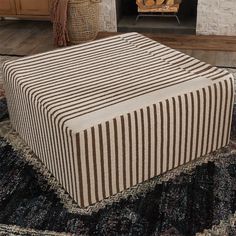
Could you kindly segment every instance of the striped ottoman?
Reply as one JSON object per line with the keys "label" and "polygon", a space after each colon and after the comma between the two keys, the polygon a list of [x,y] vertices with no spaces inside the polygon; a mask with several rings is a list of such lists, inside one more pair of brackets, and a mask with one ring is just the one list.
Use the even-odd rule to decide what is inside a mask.
{"label": "striped ottoman", "polygon": [[234,92],[232,75],[225,71],[211,66],[167,47],[136,33],[129,33],[84,44],[36,55],[4,63],[5,86],[11,121],[13,126],[64,188],[81,207],[86,207],[137,184],[205,155],[228,144],[230,131]]}

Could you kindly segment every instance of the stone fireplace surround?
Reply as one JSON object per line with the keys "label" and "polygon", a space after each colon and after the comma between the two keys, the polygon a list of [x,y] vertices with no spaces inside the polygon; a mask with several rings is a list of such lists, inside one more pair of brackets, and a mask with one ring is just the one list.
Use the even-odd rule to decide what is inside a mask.
{"label": "stone fireplace surround", "polygon": [[[221,35],[236,36],[236,7],[235,0],[198,0],[197,15],[197,20],[196,33],[199,35]],[[101,0],[100,7],[101,16],[100,21],[100,30],[104,31],[117,32],[117,12],[119,1],[117,0]]]}

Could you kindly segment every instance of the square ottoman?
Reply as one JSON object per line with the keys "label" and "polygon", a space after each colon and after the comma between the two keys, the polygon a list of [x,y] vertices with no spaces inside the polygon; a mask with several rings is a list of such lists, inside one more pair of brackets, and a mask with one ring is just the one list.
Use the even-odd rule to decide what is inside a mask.
{"label": "square ottoman", "polygon": [[5,63],[3,67],[5,87],[11,122],[13,126],[68,193],[82,207],[86,207],[167,171],[194,160],[228,144],[229,140],[232,114],[234,92],[232,75],[226,71],[209,65],[158,43],[137,33],[130,33],[23,58]]}

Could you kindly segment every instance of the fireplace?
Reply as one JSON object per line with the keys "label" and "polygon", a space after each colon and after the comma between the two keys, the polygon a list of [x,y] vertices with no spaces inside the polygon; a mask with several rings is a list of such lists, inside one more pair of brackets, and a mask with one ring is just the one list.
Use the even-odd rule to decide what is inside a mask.
{"label": "fireplace", "polygon": [[[129,0],[116,0],[117,20],[117,32],[127,32],[134,31],[142,33],[164,33],[187,34],[196,34],[197,3],[197,0],[178,0],[172,1],[176,5],[172,5],[170,0]],[[147,4],[142,10],[141,6]],[[157,5],[161,3],[164,5]],[[148,5],[151,10],[147,7]],[[142,5],[137,4],[138,3]]]}
{"label": "fireplace", "polygon": [[182,0],[178,14],[181,22],[180,26],[174,18],[167,19],[163,18],[144,18],[139,21],[138,24],[135,24],[135,19],[138,13],[137,10],[136,0],[101,0],[100,7],[100,31],[117,32],[117,31],[124,32],[132,31],[147,32],[182,33],[205,35],[221,35],[236,36],[236,16],[235,18],[236,7],[235,0],[226,0],[222,1],[210,0]]}

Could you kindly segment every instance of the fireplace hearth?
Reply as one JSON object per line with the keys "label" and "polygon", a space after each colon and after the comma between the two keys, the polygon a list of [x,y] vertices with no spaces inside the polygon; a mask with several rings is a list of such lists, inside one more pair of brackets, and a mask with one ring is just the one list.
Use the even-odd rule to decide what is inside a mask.
{"label": "fireplace hearth", "polygon": [[179,10],[181,1],[175,2],[175,0],[136,0],[136,2],[138,9],[138,14],[136,18],[136,23],[140,18],[141,17],[172,17],[176,18],[177,21],[180,25],[180,21],[178,15]]}
{"label": "fireplace hearth", "polygon": [[131,0],[116,0],[117,18],[117,30],[120,32],[127,32],[134,31],[142,33],[164,33],[187,34],[196,34],[196,28],[197,6],[197,0]]}

